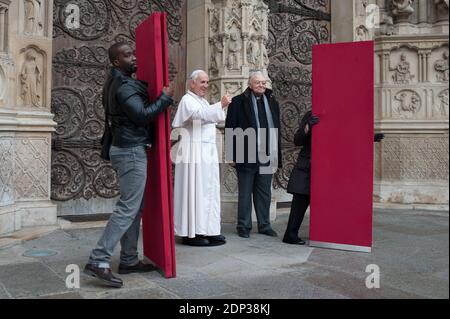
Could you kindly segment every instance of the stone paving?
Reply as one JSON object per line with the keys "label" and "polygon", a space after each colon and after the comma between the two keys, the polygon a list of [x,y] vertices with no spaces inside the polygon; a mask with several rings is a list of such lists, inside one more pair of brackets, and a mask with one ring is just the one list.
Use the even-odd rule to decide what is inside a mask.
{"label": "stone paving", "polygon": [[[374,215],[374,244],[372,254],[341,251],[283,244],[280,239],[252,233],[250,239],[244,239],[237,236],[234,225],[223,224],[223,233],[229,241],[225,246],[202,248],[184,246],[177,243],[176,249],[177,267],[177,279],[165,279],[158,272],[120,276],[124,281],[124,287],[120,289],[109,288],[101,285],[94,279],[81,275],[80,289],[68,289],[65,284],[67,264],[76,264],[82,269],[91,250],[100,236],[102,228],[56,230],[39,238],[0,249],[0,299],[18,298],[73,299],[85,298],[94,299],[114,298],[121,299],[205,299],[209,298],[218,299],[303,299],[394,298],[398,299],[423,298],[449,298],[449,213],[445,212],[386,210],[376,209]],[[366,289],[366,267],[370,264],[378,265],[381,273],[379,289]],[[53,256],[36,258],[24,257],[24,253],[32,249],[46,249],[57,253]],[[286,226],[288,217],[286,213],[280,213],[273,227],[281,236]],[[306,217],[301,230],[301,237],[307,239],[309,221]],[[118,249],[113,260],[113,270],[118,268]]]}

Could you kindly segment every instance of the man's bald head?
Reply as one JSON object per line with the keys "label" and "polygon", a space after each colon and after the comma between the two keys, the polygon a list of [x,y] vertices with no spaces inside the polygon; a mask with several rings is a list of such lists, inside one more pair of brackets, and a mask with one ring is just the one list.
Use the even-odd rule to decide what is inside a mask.
{"label": "man's bald head", "polygon": [[113,64],[114,66],[114,61],[115,61],[119,58],[120,52],[120,50],[122,47],[129,46],[127,43],[123,42],[117,42],[110,47],[108,51],[109,59],[112,65]]}

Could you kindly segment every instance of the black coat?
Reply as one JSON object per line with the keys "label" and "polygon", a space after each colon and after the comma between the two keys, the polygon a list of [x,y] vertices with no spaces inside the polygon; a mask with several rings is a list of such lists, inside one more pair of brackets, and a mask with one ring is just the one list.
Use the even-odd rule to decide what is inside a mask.
{"label": "black coat", "polygon": [[294,137],[294,142],[296,146],[303,146],[299,154],[295,167],[291,173],[290,178],[288,184],[287,192],[293,194],[310,195],[311,164],[311,128],[308,133],[309,134],[305,134],[304,130],[307,123],[313,112],[309,111],[305,115],[302,119],[299,128]]}
{"label": "black coat", "polygon": [[[249,88],[243,93],[233,98],[232,102],[228,108],[225,128],[232,129],[240,128],[244,131],[249,128],[257,129],[256,116],[253,107],[251,95],[251,91]],[[267,98],[272,115],[274,125],[277,130],[278,128],[278,167],[282,168],[281,140],[280,121],[280,112],[279,105],[271,90],[267,89],[265,93]],[[248,151],[249,147],[247,137],[244,143],[244,162],[235,164],[237,169],[258,167],[259,163],[253,163],[248,157]],[[232,159],[236,163],[236,138],[233,138],[233,145],[232,149],[225,148],[227,161]],[[254,147],[256,151],[257,146],[255,142]],[[225,137],[227,137],[227,133],[226,131]],[[233,155],[228,153],[233,152]]]}
{"label": "black coat", "polygon": [[153,132],[153,125],[152,121],[173,102],[172,98],[163,93],[154,103],[150,103],[147,91],[147,83],[133,79],[124,75],[117,69],[113,69],[103,88],[103,105],[108,114],[111,123],[112,139],[112,145],[119,147],[132,147],[140,145],[152,144],[154,139]]}

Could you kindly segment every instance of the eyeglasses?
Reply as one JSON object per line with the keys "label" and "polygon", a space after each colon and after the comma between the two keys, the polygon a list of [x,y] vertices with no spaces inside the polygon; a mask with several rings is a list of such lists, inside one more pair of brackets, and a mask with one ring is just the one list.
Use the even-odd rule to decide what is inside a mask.
{"label": "eyeglasses", "polygon": [[257,85],[261,85],[259,84],[265,85],[268,83],[265,81],[255,81],[254,84]]}

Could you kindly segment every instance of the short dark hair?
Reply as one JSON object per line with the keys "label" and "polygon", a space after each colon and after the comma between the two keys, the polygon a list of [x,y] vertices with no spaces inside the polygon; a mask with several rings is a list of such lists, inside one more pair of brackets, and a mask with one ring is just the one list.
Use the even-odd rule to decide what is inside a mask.
{"label": "short dark hair", "polygon": [[125,42],[117,42],[110,47],[108,51],[109,59],[112,65],[117,58],[118,58],[119,52],[118,52],[121,47],[129,45]]}

